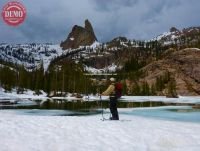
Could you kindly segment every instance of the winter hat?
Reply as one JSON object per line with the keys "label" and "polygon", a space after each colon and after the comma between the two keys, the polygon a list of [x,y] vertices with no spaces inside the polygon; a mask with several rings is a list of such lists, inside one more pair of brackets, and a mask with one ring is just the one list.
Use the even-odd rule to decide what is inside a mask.
{"label": "winter hat", "polygon": [[115,82],[115,78],[111,77],[110,80],[111,82]]}

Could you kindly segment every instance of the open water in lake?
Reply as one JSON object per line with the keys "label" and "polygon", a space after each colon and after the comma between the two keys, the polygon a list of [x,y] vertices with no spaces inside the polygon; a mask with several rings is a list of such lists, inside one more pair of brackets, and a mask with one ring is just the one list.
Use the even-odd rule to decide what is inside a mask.
{"label": "open water in lake", "polygon": [[[48,100],[44,101],[40,100],[34,101],[25,101],[19,102],[12,104],[0,104],[0,110],[11,110],[17,114],[23,115],[27,115],[50,116],[88,116],[97,114],[101,114],[103,109],[105,115],[109,116],[109,110],[105,110],[109,108],[109,101],[82,101],[78,100],[74,101],[62,100]],[[131,102],[119,101],[118,103],[119,115],[125,114],[131,116],[140,116],[149,118],[153,118],[165,120],[172,120],[190,122],[196,122],[200,123],[200,109],[193,108],[194,104],[187,105],[179,104],[167,104],[163,102],[149,102],[151,101],[143,102]],[[123,108],[127,108],[127,110]],[[122,108],[122,110],[119,109]]]}

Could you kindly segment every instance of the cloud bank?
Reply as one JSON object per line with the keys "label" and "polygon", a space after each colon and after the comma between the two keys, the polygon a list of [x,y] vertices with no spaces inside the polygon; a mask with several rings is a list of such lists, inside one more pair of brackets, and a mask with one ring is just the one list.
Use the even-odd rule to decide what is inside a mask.
{"label": "cloud bank", "polygon": [[[118,36],[125,36],[131,39],[149,39],[169,30],[170,27],[174,26],[181,29],[182,28],[192,26],[200,26],[200,8],[199,10],[200,0],[68,0],[70,1],[62,0],[57,1],[53,0],[34,0],[34,2],[29,0],[18,0],[24,4],[27,10],[27,17],[24,23],[17,27],[11,27],[6,25],[1,18],[0,21],[0,42],[14,43],[39,42],[48,42],[59,43],[66,38],[74,24],[83,25],[85,19],[89,19],[91,21],[97,37],[100,42],[108,41]],[[0,10],[8,2],[8,0],[0,0]]]}

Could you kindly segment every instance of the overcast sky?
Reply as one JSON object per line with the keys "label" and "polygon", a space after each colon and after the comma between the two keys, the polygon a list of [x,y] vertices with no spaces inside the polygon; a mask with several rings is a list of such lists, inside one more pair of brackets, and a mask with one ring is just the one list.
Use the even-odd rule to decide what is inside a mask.
{"label": "overcast sky", "polygon": [[[0,22],[0,42],[14,43],[37,42],[48,42],[59,43],[67,38],[67,35],[75,24],[83,26],[85,19],[89,19],[93,26],[98,40],[102,42],[108,41],[118,36],[125,36],[131,39],[150,39],[164,32],[169,30],[170,27],[174,26],[180,29],[192,26],[200,26],[200,0],[17,0],[24,4],[27,10],[27,17],[24,23],[17,27],[12,27],[5,24],[1,17]],[[0,4],[1,12],[3,7],[9,0],[0,0]]]}

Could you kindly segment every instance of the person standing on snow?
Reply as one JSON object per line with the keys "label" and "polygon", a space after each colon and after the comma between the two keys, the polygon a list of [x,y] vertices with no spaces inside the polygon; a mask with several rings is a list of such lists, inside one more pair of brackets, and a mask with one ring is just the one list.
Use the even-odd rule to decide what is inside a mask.
{"label": "person standing on snow", "polygon": [[115,88],[115,78],[110,78],[111,85],[110,83],[109,87],[106,89],[107,90],[103,92],[102,95],[109,95],[110,101],[110,111],[112,115],[113,116],[109,119],[114,120],[119,120],[119,117],[117,107],[117,99],[118,99],[116,95]]}

